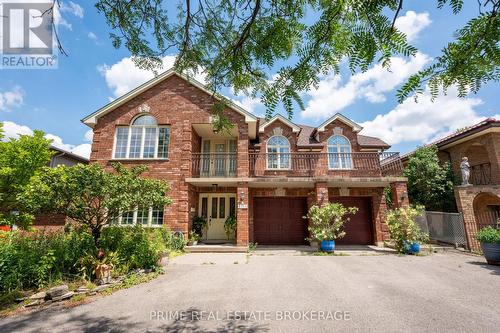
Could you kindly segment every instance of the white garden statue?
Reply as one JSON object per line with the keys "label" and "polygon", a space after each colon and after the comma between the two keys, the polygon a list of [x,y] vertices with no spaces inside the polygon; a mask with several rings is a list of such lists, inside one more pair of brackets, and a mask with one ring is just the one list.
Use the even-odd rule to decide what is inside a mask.
{"label": "white garden statue", "polygon": [[470,173],[470,165],[467,157],[463,157],[460,166],[462,178],[462,184],[463,186],[470,185],[469,183]]}

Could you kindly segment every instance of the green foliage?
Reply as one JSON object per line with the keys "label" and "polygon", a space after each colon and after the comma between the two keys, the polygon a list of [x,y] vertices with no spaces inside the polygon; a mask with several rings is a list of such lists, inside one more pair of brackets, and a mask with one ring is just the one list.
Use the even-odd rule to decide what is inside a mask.
{"label": "green foliage", "polygon": [[231,236],[234,236],[237,228],[237,221],[236,217],[232,216],[230,216],[225,220],[224,225],[224,230],[227,238],[230,239]]}
{"label": "green foliage", "polygon": [[[455,40],[449,43],[444,47],[440,56],[436,57],[431,65],[409,78],[408,82],[397,92],[399,102],[403,101],[406,97],[413,93],[422,94],[424,85],[428,85],[432,97],[437,98],[441,87],[444,92],[451,86],[457,86],[460,97],[464,97],[471,92],[477,93],[483,85],[490,81],[500,81],[500,1],[494,0],[492,1],[478,1],[479,15],[469,20],[466,25],[455,32]],[[438,7],[442,8],[449,1],[455,15],[461,11],[463,0],[438,0]]]}
{"label": "green foliage", "polygon": [[[51,140],[44,138],[44,133],[36,130],[32,136],[22,135],[17,139],[11,139],[6,142],[0,141],[0,223],[12,225],[15,221],[17,225],[25,227],[31,222],[32,217],[18,200],[18,195],[23,192],[31,177],[36,174],[45,166],[49,163],[53,153],[50,149]],[[19,211],[19,215],[16,216],[10,215],[13,210]]]}
{"label": "green foliage", "polygon": [[[93,278],[96,265],[105,263],[112,266],[114,274],[125,274],[134,269],[141,268],[156,268],[158,259],[163,255],[171,251],[181,251],[184,246],[179,246],[178,241],[167,228],[120,227],[116,226],[104,228],[98,249],[90,232],[85,228],[76,229],[68,233],[58,232],[46,233],[38,231],[26,232],[0,232],[0,294],[10,290],[36,288],[44,287],[56,281],[65,280],[79,277],[89,279]],[[98,255],[100,251],[104,254],[103,258]]]}
{"label": "green foliage", "polygon": [[195,216],[193,219],[192,230],[196,233],[201,236],[207,228],[208,226],[208,222],[206,218],[207,217],[199,216]]}
{"label": "green foliage", "polygon": [[420,228],[415,221],[415,219],[424,213],[423,207],[419,206],[412,207],[398,208],[397,209],[388,211],[387,216],[386,223],[388,227],[391,239],[395,242],[395,249],[401,253],[405,253],[405,248],[408,243],[419,242],[424,242],[428,240],[428,235],[422,232]]}
{"label": "green foliage", "polygon": [[130,210],[136,207],[162,207],[171,203],[171,199],[165,196],[168,189],[168,184],[159,180],[140,178],[141,173],[145,171],[146,167],[135,167],[128,169],[119,164],[113,164],[115,172],[109,172],[97,163],[89,165],[77,165],[72,167],[60,166],[53,168],[45,168],[37,175],[33,177],[23,193],[19,197],[22,203],[33,212],[46,212],[63,214],[90,229],[97,245],[103,227],[110,224],[112,220],[122,212]]}
{"label": "green foliage", "polygon": [[456,211],[453,188],[456,183],[456,177],[449,163],[440,163],[437,154],[438,150],[436,146],[426,146],[418,148],[415,152],[414,155],[410,157],[407,165],[404,171],[404,176],[408,178],[408,194],[411,201],[417,205],[423,205],[427,210],[446,211]]}
{"label": "green foliage", "polygon": [[325,240],[333,240],[341,238],[345,236],[345,232],[343,229],[344,224],[348,222],[349,218],[345,216],[354,214],[358,211],[358,207],[345,207],[339,203],[328,203],[320,207],[316,205],[312,206],[309,210],[307,215],[305,218],[309,219],[309,225],[308,229],[312,240],[322,241]]}
{"label": "green foliage", "polygon": [[495,243],[500,244],[500,229],[497,229],[490,226],[489,226],[479,230],[476,237],[479,242],[484,243]]}
{"label": "green foliage", "polygon": [[[407,43],[406,36],[394,26],[396,19],[402,12],[403,0],[380,0],[376,1],[356,0],[331,1],[309,0],[241,1],[187,1],[179,3],[175,13],[167,13],[164,0],[140,0],[128,2],[125,6],[121,0],[100,0],[95,3],[97,10],[105,15],[108,25],[113,29],[110,38],[114,48],[127,47],[137,65],[142,68],[158,70],[163,56],[178,52],[175,67],[189,76],[203,71],[209,86],[217,92],[222,86],[233,87],[236,93],[244,93],[252,97],[260,97],[267,108],[266,117],[271,117],[280,102],[291,118],[294,104],[304,109],[301,93],[317,86],[321,76],[327,73],[339,73],[343,60],[352,72],[367,70],[372,63],[377,62],[390,70],[390,60],[393,55],[413,56],[418,50]],[[423,85],[428,81],[433,97],[437,96],[438,87],[457,85],[462,97],[469,91],[477,91],[485,82],[499,79],[500,0],[478,1],[481,13],[456,32],[456,40],[448,44],[429,67],[408,80],[398,93],[400,102],[411,93],[423,91]],[[461,12],[463,0],[440,0],[428,3],[442,9],[448,2],[456,16]],[[221,116],[216,123],[216,128],[227,126]],[[410,10],[409,5],[405,3],[405,10]]]}
{"label": "green foliage", "polygon": [[388,186],[384,188],[384,197],[386,204],[387,208],[391,209],[393,205],[392,192],[392,190],[390,186]]}
{"label": "green foliage", "polygon": [[195,232],[196,231],[191,231],[189,234],[189,241],[192,242],[196,242],[200,240],[200,235]]}

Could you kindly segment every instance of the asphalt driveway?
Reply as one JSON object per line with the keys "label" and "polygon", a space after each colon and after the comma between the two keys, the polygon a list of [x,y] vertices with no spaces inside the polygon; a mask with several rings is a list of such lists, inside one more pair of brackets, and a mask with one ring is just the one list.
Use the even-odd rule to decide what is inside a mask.
{"label": "asphalt driveway", "polygon": [[162,332],[197,331],[229,332],[382,331],[456,331],[495,332],[500,328],[500,268],[486,265],[481,257],[448,252],[424,257],[385,255],[362,255],[319,257],[315,256],[299,256],[292,253],[228,254],[191,254],[176,258],[168,268],[168,272],[152,282],[121,291],[88,304],[70,309],[55,308],[40,312],[0,320],[0,332],[128,332],[137,331]]}

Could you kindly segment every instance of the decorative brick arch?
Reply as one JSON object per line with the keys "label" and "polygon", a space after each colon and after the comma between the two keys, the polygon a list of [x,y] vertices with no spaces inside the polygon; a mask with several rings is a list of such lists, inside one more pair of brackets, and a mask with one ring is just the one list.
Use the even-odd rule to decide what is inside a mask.
{"label": "decorative brick arch", "polygon": [[459,186],[455,187],[455,194],[458,210],[463,213],[464,224],[468,246],[471,250],[480,250],[479,242],[475,238],[478,230],[488,225],[492,224],[497,216],[491,210],[489,206],[496,205],[500,205],[500,185],[486,185],[484,186]]}

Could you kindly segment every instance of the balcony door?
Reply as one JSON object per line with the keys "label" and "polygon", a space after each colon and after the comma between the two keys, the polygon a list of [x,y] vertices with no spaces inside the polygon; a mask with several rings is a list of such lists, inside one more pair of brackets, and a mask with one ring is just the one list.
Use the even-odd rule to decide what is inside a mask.
{"label": "balcony door", "polygon": [[200,193],[199,212],[199,216],[203,216],[207,218],[208,223],[208,227],[202,238],[205,240],[216,242],[223,242],[234,238],[234,234],[229,238],[225,235],[224,224],[227,218],[231,216],[236,216],[236,195],[233,193]]}
{"label": "balcony door", "polygon": [[204,139],[202,145],[202,175],[206,177],[234,177],[236,174],[236,140]]}

